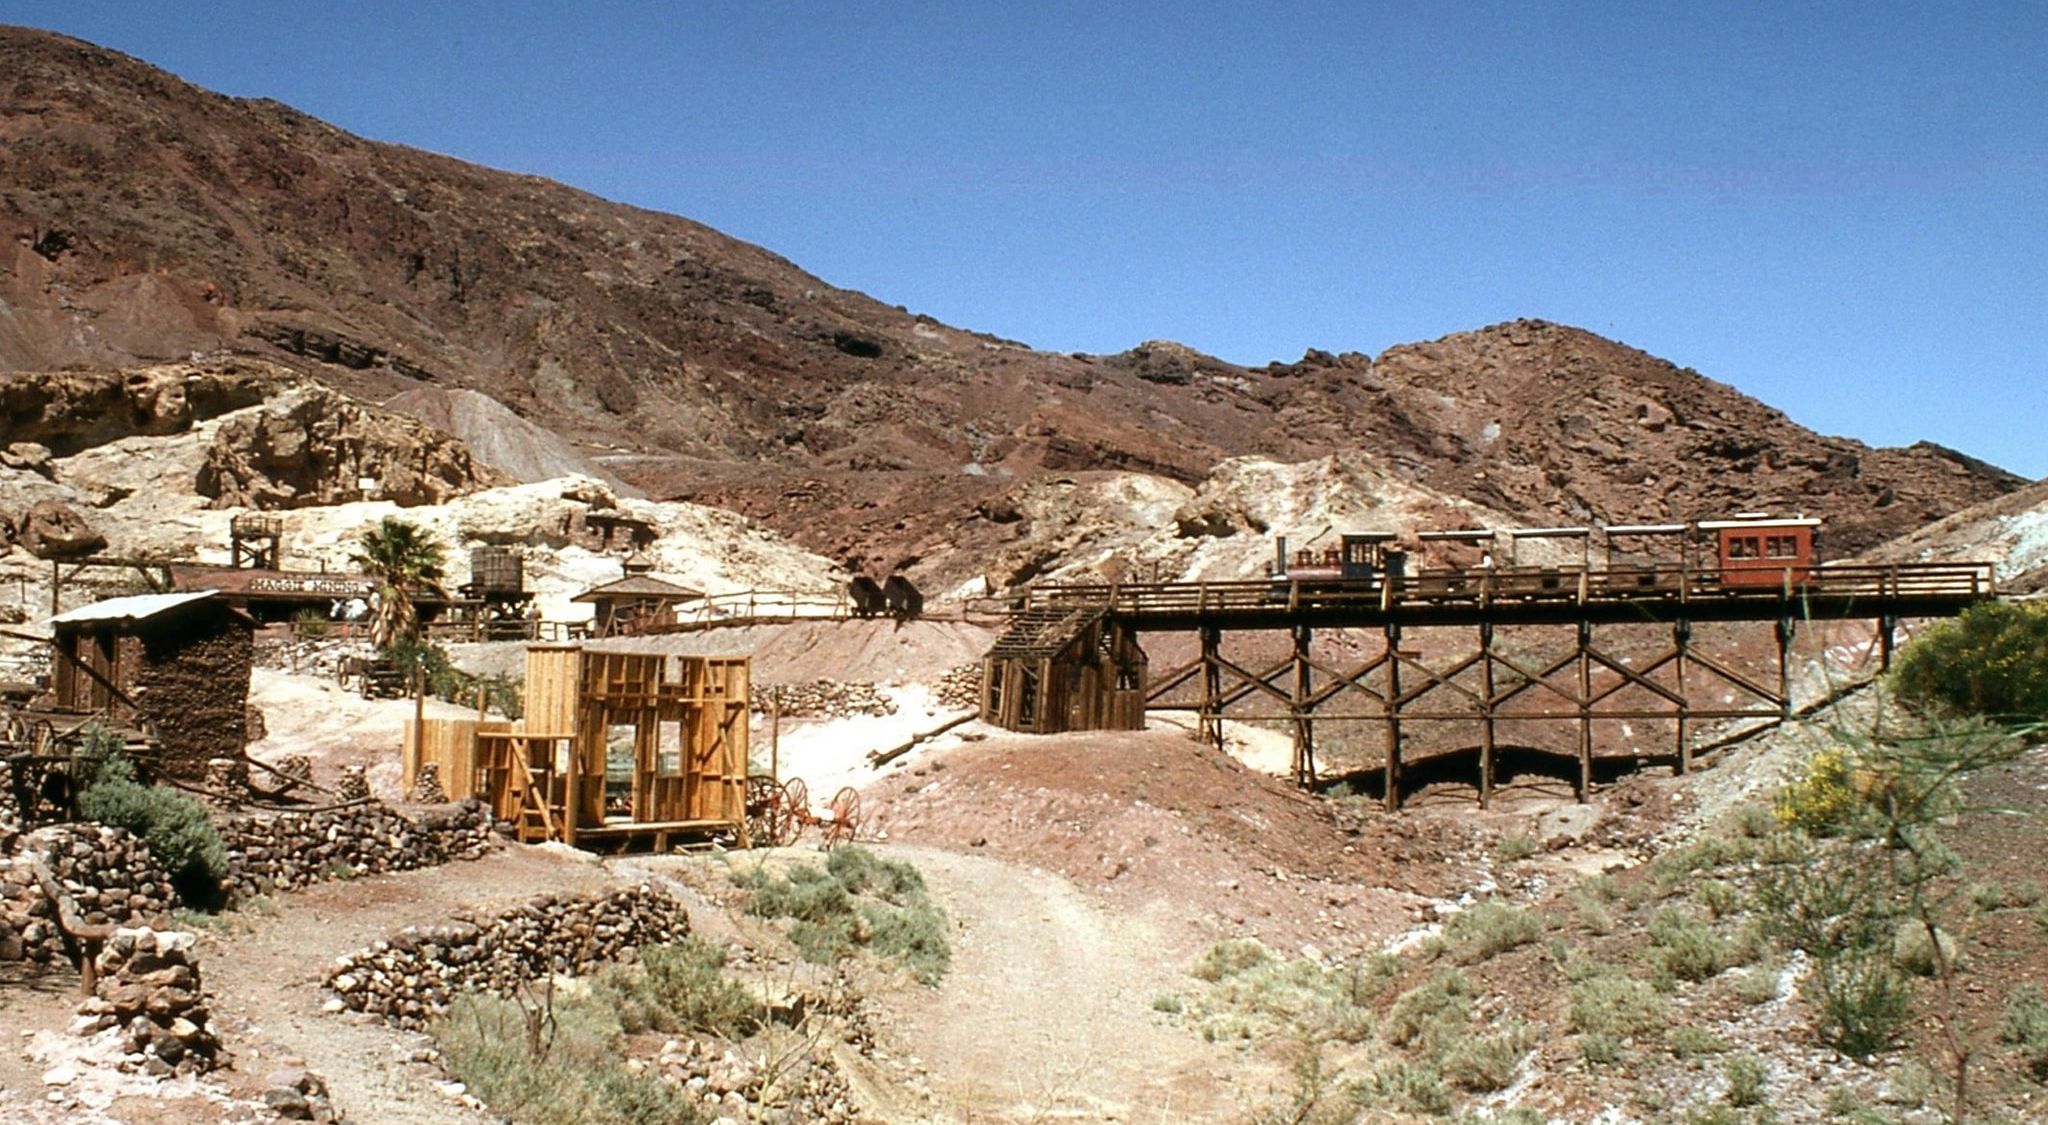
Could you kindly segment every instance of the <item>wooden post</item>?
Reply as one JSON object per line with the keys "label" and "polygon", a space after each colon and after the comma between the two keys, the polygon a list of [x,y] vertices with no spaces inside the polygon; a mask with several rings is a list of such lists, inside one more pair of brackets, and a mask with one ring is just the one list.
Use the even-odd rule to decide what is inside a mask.
{"label": "wooden post", "polygon": [[1388,689],[1385,700],[1385,788],[1384,803],[1387,811],[1397,811],[1401,805],[1400,786],[1402,782],[1400,707],[1400,660],[1398,648],[1401,636],[1401,626],[1390,622],[1384,627],[1386,665],[1388,673]]}
{"label": "wooden post", "polygon": [[1779,617],[1776,628],[1776,641],[1779,703],[1781,717],[1789,718],[1791,713],[1791,702],[1788,649],[1795,630],[1795,624],[1790,615]]}
{"label": "wooden post", "polygon": [[1683,617],[1674,621],[1674,663],[1676,690],[1679,700],[1676,712],[1676,773],[1681,776],[1691,772],[1692,758],[1687,727],[1689,716],[1689,697],[1686,687],[1686,662],[1690,633],[1690,622]]}
{"label": "wooden post", "polygon": [[1481,652],[1483,732],[1479,768],[1479,799],[1481,809],[1489,808],[1495,773],[1496,733],[1494,653],[1492,648],[1493,628],[1492,622],[1482,622],[1479,628],[1479,639]]}
{"label": "wooden post", "polygon": [[1220,749],[1224,746],[1223,723],[1221,713],[1221,679],[1220,654],[1221,632],[1216,626],[1203,626],[1200,630],[1200,642],[1203,671],[1204,693],[1200,718],[1201,739]]}
{"label": "wooden post", "polygon": [[770,701],[771,720],[770,763],[770,778],[780,783],[779,770],[779,738],[780,712],[779,695],[772,695]]}
{"label": "wooden post", "polygon": [[1592,776],[1591,680],[1590,648],[1592,637],[1592,624],[1583,620],[1578,625],[1578,649],[1577,653],[1578,679],[1579,741],[1579,778],[1577,799],[1583,803],[1589,799]]}
{"label": "wooden post", "polygon": [[1895,634],[1899,619],[1894,615],[1884,615],[1879,618],[1878,622],[1880,657],[1880,672],[1890,671],[1895,645]]}
{"label": "wooden post", "polygon": [[1293,629],[1295,682],[1290,708],[1294,729],[1293,773],[1296,784],[1303,787],[1312,787],[1316,780],[1313,721],[1308,710],[1308,699],[1312,691],[1312,667],[1310,661],[1313,630],[1308,625],[1298,624]]}

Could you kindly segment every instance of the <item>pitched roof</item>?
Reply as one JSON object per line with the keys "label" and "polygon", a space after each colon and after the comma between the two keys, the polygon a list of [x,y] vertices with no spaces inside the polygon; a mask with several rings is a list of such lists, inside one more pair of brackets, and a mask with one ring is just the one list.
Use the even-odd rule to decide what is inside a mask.
{"label": "pitched roof", "polygon": [[571,601],[580,602],[606,601],[627,598],[664,598],[676,600],[690,600],[704,597],[704,593],[645,575],[631,575],[593,588],[575,596]]}
{"label": "pitched roof", "polygon": [[216,596],[219,591],[209,589],[193,591],[126,596],[105,600],[70,610],[52,617],[50,624],[62,624],[119,620],[145,620],[179,607]]}

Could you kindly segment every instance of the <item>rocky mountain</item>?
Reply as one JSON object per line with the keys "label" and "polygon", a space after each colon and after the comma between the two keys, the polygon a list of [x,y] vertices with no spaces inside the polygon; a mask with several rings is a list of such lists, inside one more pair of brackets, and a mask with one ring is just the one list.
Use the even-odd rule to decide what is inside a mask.
{"label": "rocky mountain", "polygon": [[847,566],[921,566],[950,577],[1012,541],[1018,521],[1005,519],[1040,481],[1129,472],[1193,486],[1226,458],[1257,454],[1288,463],[1359,454],[1415,485],[1532,520],[1634,520],[1792,507],[1829,518],[1837,551],[1859,549],[2020,485],[2011,475],[1935,446],[1886,451],[1816,435],[1728,387],[1614,342],[1562,326],[1520,321],[1368,356],[1311,352],[1296,362],[1246,369],[1161,340],[1112,356],[1062,355],[959,329],[824,282],[783,259],[688,220],[607,202],[563,185],[353,136],[274,102],[220,97],[119,53],[45,32],[0,30],[0,371],[128,364],[223,352],[260,356],[373,402],[404,394],[478,392],[571,444],[650,496],[695,499],[749,513]]}

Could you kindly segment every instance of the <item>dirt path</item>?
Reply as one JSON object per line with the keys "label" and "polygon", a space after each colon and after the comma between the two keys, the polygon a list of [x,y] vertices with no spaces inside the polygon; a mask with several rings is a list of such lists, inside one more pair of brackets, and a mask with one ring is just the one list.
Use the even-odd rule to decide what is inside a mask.
{"label": "dirt path", "polygon": [[362,1015],[323,1013],[322,977],[334,958],[367,945],[408,924],[437,924],[464,910],[487,912],[507,907],[539,893],[595,890],[613,881],[601,866],[589,861],[529,848],[508,848],[481,861],[326,884],[266,900],[258,907],[226,916],[223,932],[204,934],[200,950],[207,986],[216,995],[215,1018],[242,1074],[258,1081],[292,1055],[328,1080],[333,1101],[359,1125],[418,1125],[491,1121],[491,1116],[466,1110],[437,1088],[443,1077],[436,1066],[411,1058],[430,1044],[424,1035],[400,1032]]}
{"label": "dirt path", "polygon": [[1114,916],[1059,875],[998,860],[929,848],[895,846],[877,849],[917,864],[953,925],[953,964],[941,988],[915,990],[888,1003],[885,1034],[891,1048],[920,1059],[945,1121],[988,1122],[1067,1120],[1146,1122],[1233,1120],[1242,1116],[1222,1077],[1259,1064],[1202,1042],[1151,1011],[1154,996],[1185,987],[1183,944],[1138,917]]}

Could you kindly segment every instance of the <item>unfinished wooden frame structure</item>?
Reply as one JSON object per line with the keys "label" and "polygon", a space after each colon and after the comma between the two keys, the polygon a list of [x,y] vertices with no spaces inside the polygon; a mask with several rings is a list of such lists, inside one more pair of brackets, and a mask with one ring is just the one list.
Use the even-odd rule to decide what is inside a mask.
{"label": "unfinished wooden frame structure", "polygon": [[749,713],[749,660],[745,657],[704,657],[593,651],[574,645],[531,645],[528,649],[523,718],[520,722],[426,721],[409,745],[405,784],[409,787],[420,763],[435,760],[451,797],[459,795],[463,781],[527,842],[554,840],[594,850],[667,849],[674,839],[732,833],[744,838]]}

